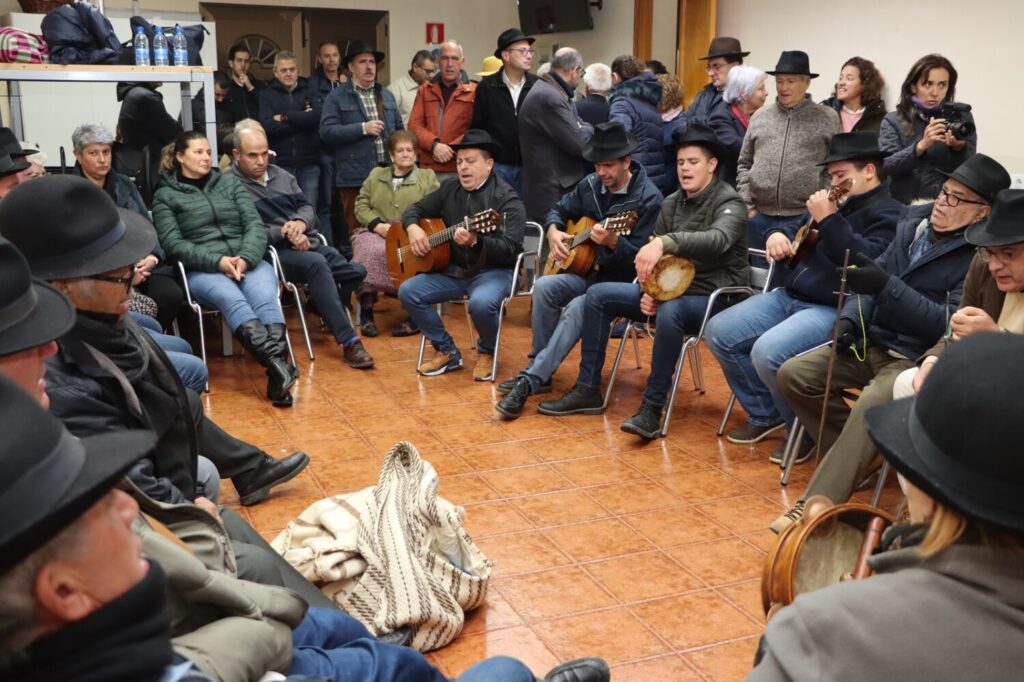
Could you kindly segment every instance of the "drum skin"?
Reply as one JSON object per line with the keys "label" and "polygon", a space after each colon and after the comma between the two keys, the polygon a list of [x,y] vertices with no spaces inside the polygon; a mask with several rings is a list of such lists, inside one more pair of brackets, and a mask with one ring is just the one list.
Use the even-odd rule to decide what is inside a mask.
{"label": "drum skin", "polygon": [[671,300],[683,294],[691,285],[696,274],[695,267],[689,259],[671,255],[664,255],[655,265],[645,282],[641,283],[642,290],[654,299],[661,302]]}

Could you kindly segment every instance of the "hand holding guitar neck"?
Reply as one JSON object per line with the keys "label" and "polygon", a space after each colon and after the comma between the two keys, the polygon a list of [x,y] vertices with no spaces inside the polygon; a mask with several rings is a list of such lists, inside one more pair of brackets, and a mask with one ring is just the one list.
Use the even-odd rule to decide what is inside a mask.
{"label": "hand holding guitar neck", "polygon": [[819,219],[815,212],[821,215],[820,221],[836,212],[836,203],[850,192],[854,183],[852,178],[846,178],[827,191],[821,190],[810,197],[807,203],[807,207],[812,216],[812,220],[798,230],[792,245],[793,254],[786,263],[787,267],[792,268],[813,254],[820,236],[817,226]]}

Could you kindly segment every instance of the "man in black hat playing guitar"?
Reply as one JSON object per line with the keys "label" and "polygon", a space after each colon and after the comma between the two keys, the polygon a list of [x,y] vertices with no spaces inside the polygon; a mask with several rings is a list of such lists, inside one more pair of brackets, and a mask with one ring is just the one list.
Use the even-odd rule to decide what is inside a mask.
{"label": "man in black hat playing guitar", "polygon": [[[556,203],[547,216],[548,237],[553,265],[566,262],[572,251],[593,250],[595,266],[588,272],[561,271],[537,279],[532,296],[532,344],[530,364],[515,377],[500,384],[499,391],[507,394],[495,407],[506,418],[514,419],[519,416],[529,394],[550,392],[552,374],[579,339],[582,331],[584,294],[589,286],[597,282],[630,282],[636,275],[633,258],[650,237],[663,200],[660,191],[648,178],[642,166],[632,160],[631,153],[639,142],[618,121],[596,125],[593,137],[583,148],[583,158],[594,163],[595,170]],[[571,236],[565,229],[570,221],[588,219],[598,223]]]}
{"label": "man in black hat playing guitar", "polygon": [[[412,254],[420,258],[429,255],[434,246],[419,223],[425,218],[441,218],[446,226],[456,226],[450,247],[450,262],[443,271],[420,273],[402,283],[397,294],[410,318],[434,347],[435,355],[423,361],[418,370],[423,376],[433,376],[463,368],[461,354],[434,308],[436,304],[469,296],[469,312],[479,336],[473,378],[478,381],[492,380],[492,367],[501,303],[511,292],[514,265],[522,247],[526,215],[522,201],[510,185],[493,173],[494,155],[500,148],[484,130],[471,129],[466,131],[461,143],[452,146],[456,153],[457,179],[447,179],[439,189],[412,205],[402,217]],[[477,232],[474,217],[488,211],[497,212],[497,220]]]}

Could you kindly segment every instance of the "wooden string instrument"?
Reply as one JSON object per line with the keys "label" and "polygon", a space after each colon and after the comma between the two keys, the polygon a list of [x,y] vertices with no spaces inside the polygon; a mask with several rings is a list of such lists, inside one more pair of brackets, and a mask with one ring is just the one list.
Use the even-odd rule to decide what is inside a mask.
{"label": "wooden string instrument", "polygon": [[489,209],[471,216],[467,216],[461,222],[447,227],[441,219],[427,218],[421,220],[419,225],[426,233],[432,250],[425,256],[420,257],[413,254],[406,231],[400,224],[393,224],[386,237],[385,247],[389,275],[396,288],[406,280],[417,274],[444,270],[450,263],[451,254],[450,243],[456,231],[460,227],[474,233],[487,233],[496,229],[500,221],[500,216],[496,210]]}
{"label": "wooden string instrument", "polygon": [[[812,255],[820,238],[820,234],[816,221],[812,220],[798,229],[793,244],[794,254],[787,259],[786,263],[787,267],[792,268]],[[848,194],[853,186],[853,178],[846,178],[829,190],[828,199],[832,202],[837,202]]]}
{"label": "wooden string instrument", "polygon": [[[570,273],[585,277],[593,267],[597,256],[597,244],[590,239],[594,227],[599,222],[585,216],[577,220],[569,222],[566,231],[573,239],[565,245],[570,253],[564,261],[556,261],[549,255],[544,270],[543,275]],[[637,211],[628,211],[605,218],[604,228],[621,236],[629,236],[639,217]]]}

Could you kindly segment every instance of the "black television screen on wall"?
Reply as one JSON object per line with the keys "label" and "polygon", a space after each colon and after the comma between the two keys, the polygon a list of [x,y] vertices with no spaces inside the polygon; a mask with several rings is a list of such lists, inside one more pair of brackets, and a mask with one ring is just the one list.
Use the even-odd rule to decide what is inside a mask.
{"label": "black television screen on wall", "polygon": [[535,34],[587,30],[593,30],[593,22],[590,6],[590,0],[517,0],[521,29],[527,34]]}

